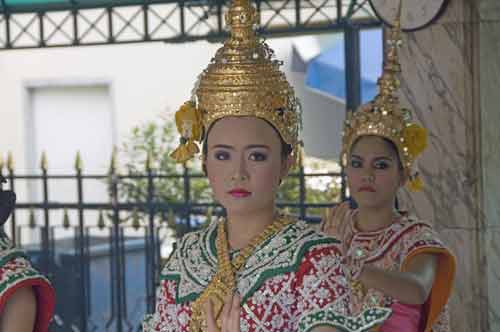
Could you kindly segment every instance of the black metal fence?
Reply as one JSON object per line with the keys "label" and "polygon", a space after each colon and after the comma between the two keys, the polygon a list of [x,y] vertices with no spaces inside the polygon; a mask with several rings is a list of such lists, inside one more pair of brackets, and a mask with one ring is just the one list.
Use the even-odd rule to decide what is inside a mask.
{"label": "black metal fence", "polygon": [[[143,174],[121,174],[117,170],[114,156],[108,174],[83,174],[79,156],[77,157],[73,174],[58,175],[49,173],[45,156],[43,157],[39,175],[24,175],[16,173],[11,160],[7,162],[7,171],[0,165],[10,189],[17,191],[24,181],[28,187],[40,189],[38,198],[32,195],[32,199],[18,201],[14,212],[6,227],[15,242],[27,250],[40,270],[50,278],[57,291],[56,315],[50,331],[109,331],[118,332],[139,330],[143,314],[154,310],[155,291],[164,251],[168,251],[177,237],[201,225],[214,214],[223,214],[222,208],[211,200],[200,202],[193,199],[192,184],[198,181],[207,181],[203,174],[195,173],[185,166],[181,174],[163,174],[146,165]],[[330,206],[345,196],[343,177],[338,173],[309,173],[301,164],[289,177],[288,190],[295,190],[295,201],[279,201],[278,205],[307,220],[320,221],[318,210]],[[325,194],[323,202],[310,201],[308,193],[311,189],[307,182],[321,177],[328,179],[334,195]],[[157,186],[162,181],[175,181],[182,183],[179,200],[163,201],[157,194]],[[125,181],[141,181],[145,194],[140,199],[124,201],[120,192]],[[86,184],[95,180],[107,189],[106,198],[100,201],[84,195]],[[77,198],[61,201],[53,199],[51,195],[61,180],[73,184],[66,194]]]}

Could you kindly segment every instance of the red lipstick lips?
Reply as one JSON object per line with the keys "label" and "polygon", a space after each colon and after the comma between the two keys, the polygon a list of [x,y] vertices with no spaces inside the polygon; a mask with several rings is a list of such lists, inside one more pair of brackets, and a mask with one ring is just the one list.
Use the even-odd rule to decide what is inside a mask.
{"label": "red lipstick lips", "polygon": [[376,192],[376,191],[373,187],[369,186],[363,186],[359,188],[358,192]]}
{"label": "red lipstick lips", "polygon": [[230,195],[236,198],[243,198],[247,197],[251,195],[251,192],[248,191],[244,189],[238,188],[230,191],[229,192]]}

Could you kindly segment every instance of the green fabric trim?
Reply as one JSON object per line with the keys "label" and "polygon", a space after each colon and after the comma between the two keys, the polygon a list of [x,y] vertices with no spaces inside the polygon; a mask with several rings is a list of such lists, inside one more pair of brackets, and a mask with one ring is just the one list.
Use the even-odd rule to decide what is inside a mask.
{"label": "green fabric trim", "polygon": [[298,332],[311,332],[315,327],[326,326],[333,327],[343,332],[365,332],[374,327],[381,324],[389,317],[392,312],[392,310],[388,308],[372,308],[366,310],[354,317],[346,316],[336,312],[331,308],[325,308],[316,310],[306,315],[300,319],[298,326]]}
{"label": "green fabric trim", "polygon": [[[179,294],[180,288],[176,287],[176,291],[175,298],[177,304],[181,303],[194,301],[195,300],[199,297],[200,293],[194,292],[187,295],[181,298]],[[180,271],[175,273],[171,272],[169,273],[160,275],[160,279],[161,281],[166,280],[175,281],[177,284],[177,286],[180,284],[181,275]],[[186,271],[186,274],[188,274],[191,280],[201,286],[204,286],[198,282],[197,281],[193,276]],[[177,257],[174,258],[177,260]]]}
{"label": "green fabric trim", "polygon": [[217,237],[217,227],[215,227],[214,231],[210,232],[207,232],[206,236],[209,237],[209,247],[208,249],[210,252],[214,257],[217,257],[216,239]]}
{"label": "green fabric trim", "polygon": [[[326,244],[338,244],[341,242],[335,238],[318,235],[315,239],[307,240],[301,247],[296,249],[299,252],[295,255],[295,260],[285,267],[281,268],[271,267],[259,273],[259,277],[248,291],[242,295],[242,303],[246,302],[262,285],[268,279],[283,274],[295,271],[298,269],[306,253],[314,246]],[[183,269],[185,275],[181,276],[182,272],[178,271],[167,270],[169,264],[166,264],[167,271],[160,275],[160,280],[168,280],[177,282],[175,299],[178,304],[195,301],[202,293],[195,291],[184,296],[180,296],[180,288],[181,278],[188,278],[197,285],[204,286],[187,270]],[[208,228],[204,230],[199,235],[202,258],[206,263],[208,268],[216,268],[208,256],[211,254],[217,258],[216,249],[216,235],[217,226]],[[293,236],[299,234],[299,238],[310,236],[314,233],[317,234],[314,230],[307,228],[303,229],[294,223],[288,226],[284,229],[268,239],[257,248],[256,252],[264,249],[277,236]],[[176,248],[182,253],[187,251],[186,242],[183,238],[180,246]],[[172,259],[179,267],[183,263],[178,260],[183,256],[176,255]],[[245,271],[245,276],[255,272],[249,270]]]}
{"label": "green fabric trim", "polygon": [[7,262],[16,258],[24,258],[28,260],[29,262],[29,258],[23,251],[17,250],[11,250],[10,252],[6,253],[0,258],[0,266],[2,266],[6,264]]}
{"label": "green fabric trim", "polygon": [[277,269],[276,268],[267,270],[260,274],[258,279],[250,290],[246,294],[242,294],[242,303],[245,303],[262,285],[266,280],[278,275],[284,274],[296,271],[299,267],[301,263],[303,258],[308,250],[312,247],[318,245],[324,244],[335,243],[335,240],[330,238],[324,238],[322,239],[314,240],[304,243],[300,250],[295,262],[286,267]]}

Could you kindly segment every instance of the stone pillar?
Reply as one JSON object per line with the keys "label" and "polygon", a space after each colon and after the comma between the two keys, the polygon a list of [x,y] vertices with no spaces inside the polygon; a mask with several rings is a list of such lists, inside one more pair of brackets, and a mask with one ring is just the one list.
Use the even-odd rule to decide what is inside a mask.
{"label": "stone pillar", "polygon": [[488,322],[489,331],[500,331],[500,0],[481,0],[478,7],[479,15],[479,60],[480,76],[478,84],[481,120],[481,152],[482,186],[482,209],[484,224],[481,230],[484,249],[483,261],[485,265],[481,267],[481,273],[484,273],[487,282],[484,286],[487,304]]}
{"label": "stone pillar", "polygon": [[458,266],[454,292],[451,302],[452,332],[489,331],[500,331],[500,0],[450,0],[447,10],[436,23],[422,30],[406,34],[401,52],[402,74],[402,103],[413,110],[415,118],[429,130],[429,146],[418,164],[426,186],[423,193],[403,194],[404,204],[421,218],[431,221],[456,254]]}

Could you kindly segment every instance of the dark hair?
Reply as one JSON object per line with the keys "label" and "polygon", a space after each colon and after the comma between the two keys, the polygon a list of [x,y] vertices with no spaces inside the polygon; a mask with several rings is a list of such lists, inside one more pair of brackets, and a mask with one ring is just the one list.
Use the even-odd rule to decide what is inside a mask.
{"label": "dark hair", "polygon": [[[291,154],[293,150],[292,146],[284,141],[281,135],[275,127],[268,121],[264,119],[261,120],[263,120],[270,125],[273,130],[275,131],[278,136],[280,140],[281,146],[281,155],[282,161],[286,160]],[[212,123],[208,129],[204,134],[204,138],[202,144],[202,157],[203,161],[202,168],[205,175],[207,175],[207,172],[205,163],[208,151],[208,144],[207,146],[208,135],[211,130],[216,122],[220,120],[221,119],[214,121],[214,123]]]}

